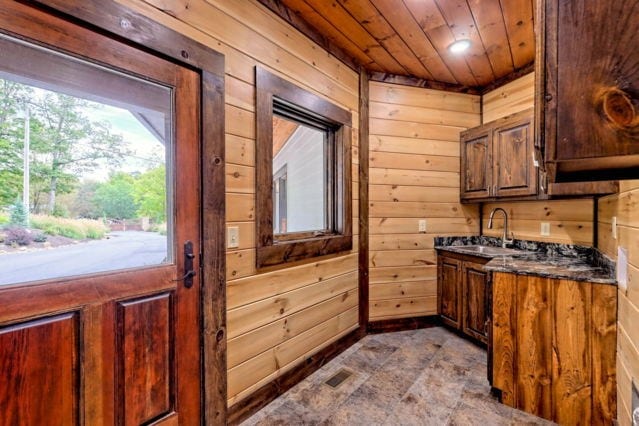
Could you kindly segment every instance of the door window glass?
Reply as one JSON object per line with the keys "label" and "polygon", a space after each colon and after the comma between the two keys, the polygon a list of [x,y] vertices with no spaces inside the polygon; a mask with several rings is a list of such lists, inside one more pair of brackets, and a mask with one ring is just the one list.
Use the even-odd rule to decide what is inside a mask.
{"label": "door window glass", "polygon": [[172,114],[173,94],[170,88],[18,40],[0,34],[0,285],[154,265],[172,262],[172,231],[171,170],[173,146]]}

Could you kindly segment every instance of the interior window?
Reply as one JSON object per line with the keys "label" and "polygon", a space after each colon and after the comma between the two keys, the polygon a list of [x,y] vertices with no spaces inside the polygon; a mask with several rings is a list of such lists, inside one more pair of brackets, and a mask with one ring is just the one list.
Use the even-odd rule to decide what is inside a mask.
{"label": "interior window", "polygon": [[168,196],[171,180],[173,92],[170,88],[4,35],[0,36],[0,188],[0,285],[160,264],[172,262],[171,241],[172,208]]}
{"label": "interior window", "polygon": [[258,266],[272,265],[347,250],[352,247],[351,201],[351,155],[350,151],[351,123],[351,113],[258,67],[256,73],[257,105],[257,145],[256,172],[258,188],[256,195],[257,215]]}

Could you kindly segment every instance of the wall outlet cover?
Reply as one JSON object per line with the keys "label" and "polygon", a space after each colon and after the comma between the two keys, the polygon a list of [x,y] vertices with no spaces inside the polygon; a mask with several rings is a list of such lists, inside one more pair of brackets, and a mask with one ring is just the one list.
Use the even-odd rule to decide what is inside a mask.
{"label": "wall outlet cover", "polygon": [[617,257],[616,274],[617,283],[619,290],[624,291],[627,289],[628,275],[628,253],[626,249],[620,246],[618,249]]}
{"label": "wall outlet cover", "polygon": [[227,227],[227,248],[238,248],[239,246],[239,227],[235,226],[231,227]]}
{"label": "wall outlet cover", "polygon": [[618,217],[614,216],[612,218],[612,227],[611,225],[612,231],[612,237],[613,239],[617,239],[617,218]]}
{"label": "wall outlet cover", "polygon": [[543,236],[550,236],[550,223],[548,222],[541,222],[540,227],[540,235]]}
{"label": "wall outlet cover", "polygon": [[419,222],[418,227],[418,231],[421,233],[425,233],[427,229],[427,223],[426,219],[420,219]]}

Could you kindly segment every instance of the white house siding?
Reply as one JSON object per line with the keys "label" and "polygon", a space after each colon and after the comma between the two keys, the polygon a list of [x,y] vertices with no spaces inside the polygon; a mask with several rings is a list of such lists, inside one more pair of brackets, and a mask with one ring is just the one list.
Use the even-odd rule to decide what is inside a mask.
{"label": "white house siding", "polygon": [[287,232],[294,232],[314,230],[321,230],[325,228],[325,181],[324,132],[300,125],[273,160],[273,172],[278,172],[285,164],[287,168]]}

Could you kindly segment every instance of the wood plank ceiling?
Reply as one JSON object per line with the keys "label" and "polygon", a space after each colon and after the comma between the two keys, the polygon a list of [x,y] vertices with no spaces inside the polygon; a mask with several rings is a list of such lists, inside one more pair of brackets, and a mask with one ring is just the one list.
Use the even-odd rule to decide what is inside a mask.
{"label": "wood plank ceiling", "polygon": [[[407,76],[443,83],[471,87],[484,87],[505,76],[527,67],[534,62],[535,48],[533,26],[534,0],[279,0],[291,11],[370,71]],[[471,47],[462,54],[451,53],[448,48],[452,42],[463,39],[471,40]]]}

